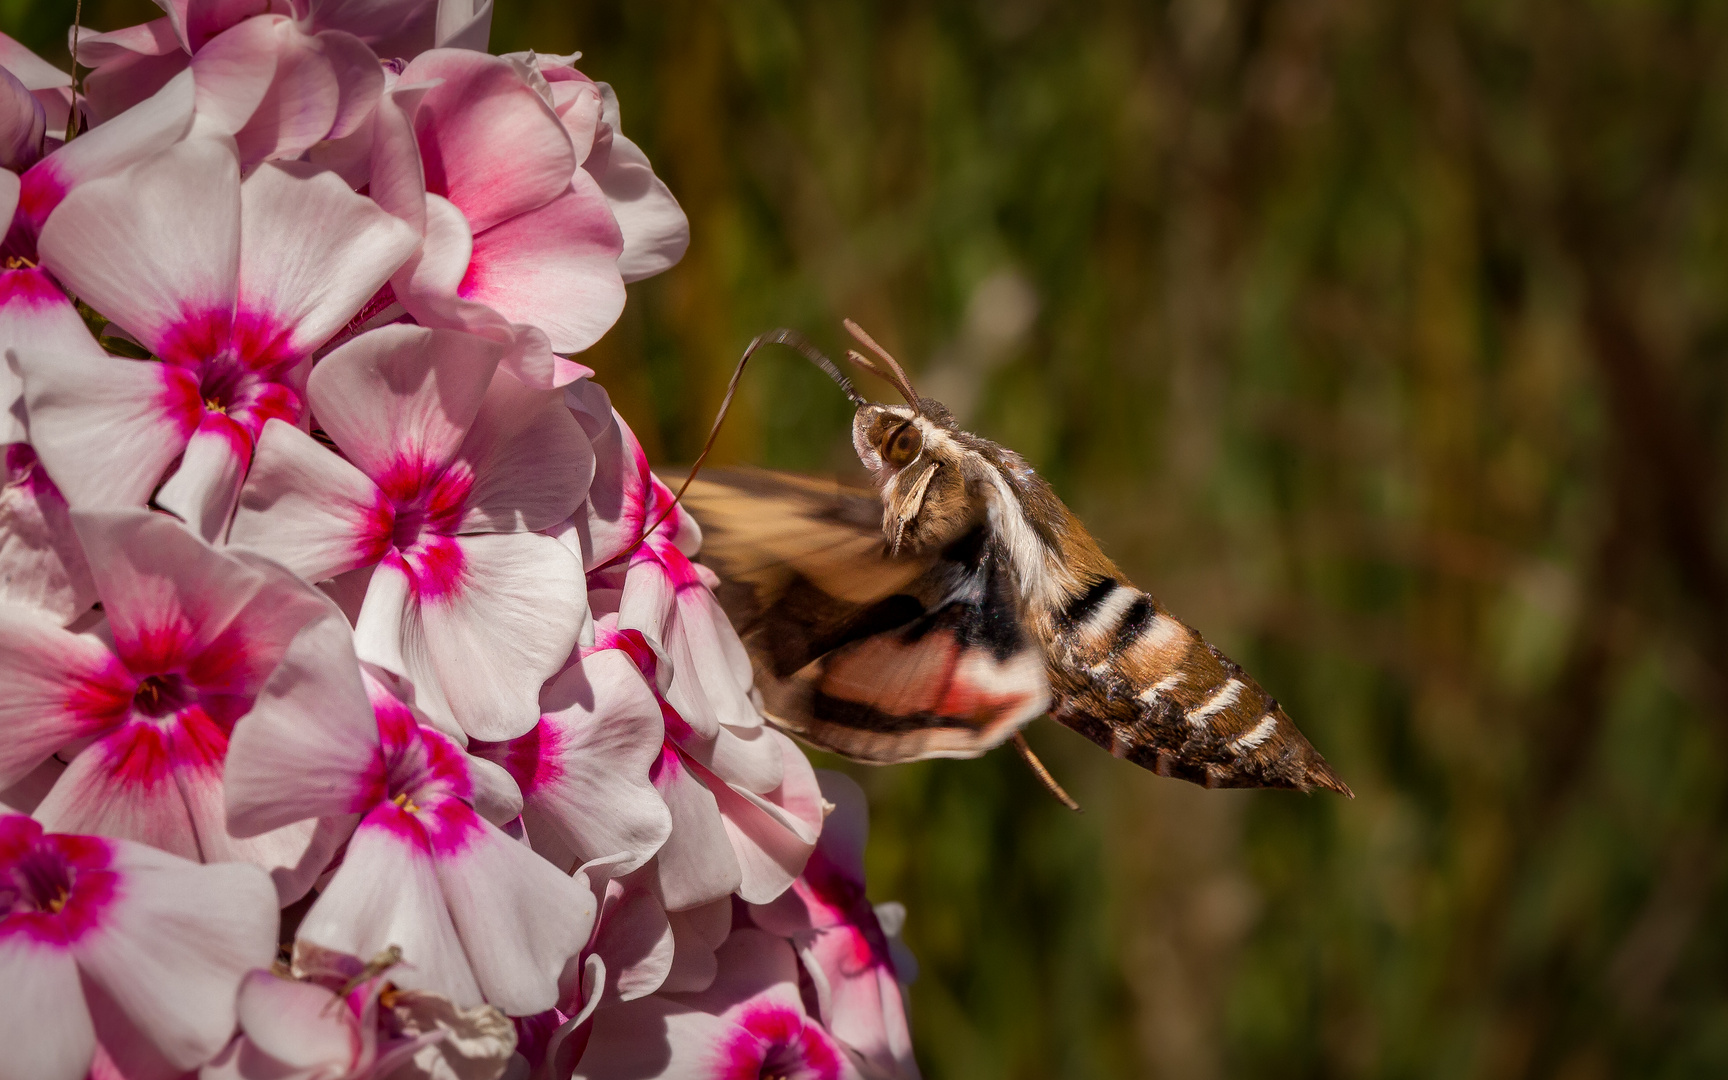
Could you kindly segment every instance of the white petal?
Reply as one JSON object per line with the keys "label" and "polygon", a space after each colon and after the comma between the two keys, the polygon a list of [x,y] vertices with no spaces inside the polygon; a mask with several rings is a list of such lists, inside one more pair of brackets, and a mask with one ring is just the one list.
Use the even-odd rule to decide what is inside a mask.
{"label": "white petal", "polygon": [[474,477],[460,529],[465,532],[541,531],[572,515],[585,496],[594,471],[594,455],[585,432],[563,404],[563,391],[529,390],[508,373],[496,374],[457,458],[470,466]]}
{"label": "white petal", "polygon": [[117,175],[90,181],[72,191],[44,226],[39,246],[44,264],[77,295],[136,336],[157,355],[172,360],[195,359],[207,320],[224,329],[233,310],[240,253],[240,169],[231,147],[218,140],[198,139],[181,142]]}
{"label": "white petal", "polygon": [[721,819],[714,793],[690,771],[674,751],[664,752],[653,779],[672,816],[673,830],[653,860],[658,890],[668,910],[680,910],[711,902],[735,891],[742,880],[742,871]]}
{"label": "white petal", "polygon": [[389,538],[387,512],[381,491],[363,472],[292,425],[273,418],[264,426],[228,537],[230,545],[248,548],[274,560],[308,580],[320,581],[375,562]]}
{"label": "white petal", "polygon": [[179,466],[158,492],[155,499],[157,505],[179,517],[207,541],[215,542],[224,537],[237,499],[251,453],[250,438],[232,419],[219,413],[207,413],[187,444]]}
{"label": "white petal", "polygon": [[378,750],[378,729],[361,679],[349,629],[344,619],[333,614],[318,620],[299,633],[261,691],[252,710],[237,723],[230,740],[224,771],[228,829],[238,837],[254,836],[296,821],[359,811],[365,790],[365,778]]}
{"label": "white petal", "polygon": [[352,836],[343,863],[300,925],[299,939],[356,956],[373,957],[392,944],[401,947],[405,963],[390,974],[397,985],[440,993],[464,1008],[479,1004],[483,998],[445,904],[432,858],[422,844],[369,818]]}
{"label": "white petal", "polygon": [[431,670],[408,670],[418,686],[435,677],[454,716],[471,737],[499,741],[521,735],[539,719],[538,688],[569,658],[581,621],[586,599],[585,582],[576,558],[554,539],[534,534],[518,533],[459,537],[464,565],[459,585],[441,597],[415,600],[419,633]]}
{"label": "white petal", "polygon": [[185,369],[156,362],[38,353],[27,349],[10,353],[22,378],[31,443],[70,507],[141,507],[195,431],[202,412],[196,377]]}
{"label": "white petal", "polygon": [[9,787],[66,744],[108,726],[129,704],[135,684],[107,646],[93,636],[68,633],[43,614],[16,605],[0,605],[0,729],[7,733],[0,741],[0,787]]}
{"label": "white petal", "polygon": [[117,841],[114,865],[122,878],[114,916],[72,946],[82,971],[173,1066],[186,1070],[200,1065],[225,1045],[234,1029],[238,986],[247,970],[267,966],[275,953],[278,916],[276,892],[265,872],[247,864],[196,865],[139,844]]}
{"label": "white petal", "polygon": [[529,1015],[552,1007],[558,1001],[558,978],[567,961],[585,945],[594,921],[596,901],[584,883],[568,875],[487,823],[459,853],[438,856],[437,873],[449,911],[485,998],[508,1015]]}
{"label": "white petal", "polygon": [[6,1048],[0,1067],[0,1076],[7,1080],[82,1080],[89,1068],[95,1042],[91,1019],[80,987],[76,962],[65,948],[38,942],[26,933],[0,936],[0,1045]]}
{"label": "white petal", "polygon": [[461,332],[395,324],[367,332],[331,352],[312,370],[307,391],[320,425],[353,463],[377,481],[400,462],[442,467],[452,459],[477,414],[504,346]]}
{"label": "white petal", "polygon": [[416,247],[420,239],[409,225],[352,191],[332,172],[311,173],[308,167],[265,164],[245,180],[241,193],[240,300],[245,311],[268,312],[292,334],[285,347],[294,355],[307,355],[339,330],[384,283]]}
{"label": "white petal", "polygon": [[[38,267],[0,271],[0,358],[9,350],[17,349],[87,359],[105,356],[70,300],[46,272]],[[27,433],[14,407],[22,393],[22,380],[6,364],[0,363],[0,444],[25,441]],[[9,182],[15,188],[16,178]]]}
{"label": "white petal", "polygon": [[714,952],[729,936],[732,920],[732,906],[730,898],[721,898],[700,907],[667,914],[669,926],[674,939],[674,953],[672,963],[664,978],[661,990],[666,993],[703,991],[713,983],[718,969]]}
{"label": "white petal", "polygon": [[237,1003],[239,1024],[247,1039],[281,1065],[294,1069],[328,1068],[337,1076],[347,1073],[355,1063],[361,1041],[356,1018],[345,1002],[324,986],[280,977],[264,969],[249,972],[240,988]]}

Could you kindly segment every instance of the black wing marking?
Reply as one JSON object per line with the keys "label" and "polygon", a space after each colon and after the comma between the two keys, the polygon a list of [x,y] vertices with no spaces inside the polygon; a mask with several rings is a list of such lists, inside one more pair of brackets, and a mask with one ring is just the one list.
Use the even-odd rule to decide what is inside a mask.
{"label": "black wing marking", "polygon": [[978,755],[1003,741],[1049,706],[1049,687],[1042,647],[1032,636],[1005,562],[982,526],[939,552],[909,557],[889,556],[882,534],[882,505],[876,494],[781,474],[743,470],[706,472],[687,491],[683,502],[704,530],[701,559],[722,577],[718,596],[750,653],[767,712],[777,723],[822,748],[872,763]]}

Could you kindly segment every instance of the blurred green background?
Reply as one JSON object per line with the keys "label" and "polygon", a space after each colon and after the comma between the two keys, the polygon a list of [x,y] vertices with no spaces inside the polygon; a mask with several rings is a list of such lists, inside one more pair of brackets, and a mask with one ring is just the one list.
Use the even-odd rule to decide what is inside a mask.
{"label": "blurred green background", "polygon": [[[1728,5],[1674,0],[1237,0],[1125,3],[1040,0],[593,2],[499,0],[493,50],[584,51],[583,70],[618,87],[625,125],[689,211],[694,241],[679,268],[635,287],[622,322],[588,358],[658,462],[694,456],[740,349],[754,333],[785,324],[841,350],[840,316],[856,317],[971,428],[1019,450],[1040,467],[1129,574],[1256,674],[1356,790],[1358,798],[1205,791],[1144,773],[1044,721],[1029,736],[1086,812],[1058,807],[1011,755],[856,772],[872,795],[871,895],[910,907],[907,938],[923,965],[910,999],[920,1060],[930,1080],[1064,1077],[1683,1077],[1728,1075],[1728,954],[1721,841],[1728,812],[1728,558],[1720,482],[1728,446]],[[717,458],[824,473],[849,467],[845,400],[794,355],[756,359]],[[71,3],[0,0],[0,28],[59,57]],[[154,13],[142,0],[90,0],[87,23],[113,29]]]}

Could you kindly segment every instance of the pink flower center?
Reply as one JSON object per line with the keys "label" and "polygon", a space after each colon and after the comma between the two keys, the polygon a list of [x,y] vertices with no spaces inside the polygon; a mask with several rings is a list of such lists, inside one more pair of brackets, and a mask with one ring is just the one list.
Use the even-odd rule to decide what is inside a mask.
{"label": "pink flower center", "polygon": [[390,830],[419,846],[438,853],[452,853],[467,845],[479,826],[478,819],[468,802],[474,796],[461,748],[437,732],[421,728],[409,710],[397,701],[374,698],[381,743],[366,804],[367,822]]}
{"label": "pink flower center", "polygon": [[133,697],[133,708],[145,717],[157,719],[177,713],[197,700],[197,690],[180,674],[164,673],[149,676],[141,680]]}
{"label": "pink flower center", "polygon": [[44,834],[39,825],[23,816],[0,817],[0,943],[15,935],[52,945],[67,945],[97,925],[115,895],[116,876],[109,868],[109,849],[103,841],[92,837]]}
{"label": "pink flower center", "polygon": [[12,869],[16,889],[13,910],[24,910],[47,914],[57,914],[62,910],[71,896],[75,871],[62,860],[41,848],[33,848]]}
{"label": "pink flower center", "polygon": [[389,530],[380,557],[393,561],[405,571],[422,601],[448,596],[460,586],[465,561],[455,538],[460,528],[467,497],[473,485],[473,474],[467,463],[459,461],[443,468],[432,462],[401,459],[378,480],[385,502],[375,511],[378,532],[371,534],[379,540],[384,540],[383,527]]}
{"label": "pink flower center", "polygon": [[739,1019],[740,1028],[719,1047],[719,1060],[714,1074],[727,1080],[836,1080],[840,1072],[839,1054],[824,1034],[793,1010],[773,1004],[759,1004],[747,1010]]}

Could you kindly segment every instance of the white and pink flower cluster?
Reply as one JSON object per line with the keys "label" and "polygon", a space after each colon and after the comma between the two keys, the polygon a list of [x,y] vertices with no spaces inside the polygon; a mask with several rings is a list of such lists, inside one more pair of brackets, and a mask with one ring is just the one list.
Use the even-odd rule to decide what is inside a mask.
{"label": "white and pink flower cluster", "polygon": [[748,661],[694,555],[700,539],[577,354],[614,324],[630,283],[675,264],[689,239],[685,215],[621,127],[615,95],[561,57],[485,54],[491,7],[466,0],[163,0],[165,18],[112,33],[77,32],[83,83],[0,38],[0,210],[9,220],[0,275],[0,445],[0,1080],[432,1077],[915,1077],[898,980],[910,973],[863,894],[861,793],[841,775],[820,774],[758,711]]}

